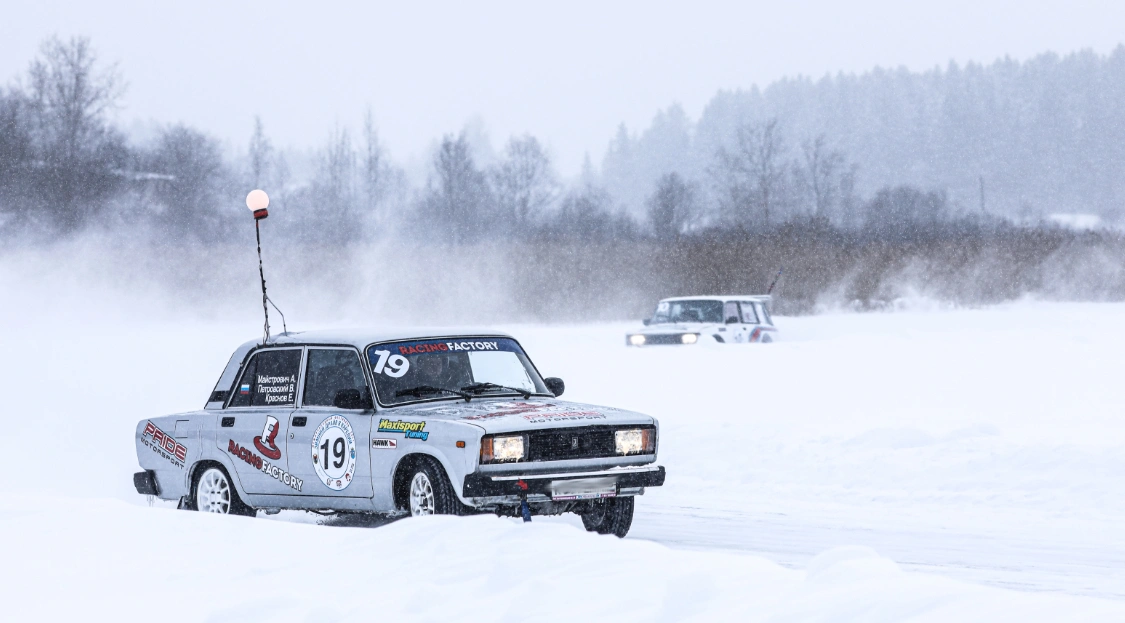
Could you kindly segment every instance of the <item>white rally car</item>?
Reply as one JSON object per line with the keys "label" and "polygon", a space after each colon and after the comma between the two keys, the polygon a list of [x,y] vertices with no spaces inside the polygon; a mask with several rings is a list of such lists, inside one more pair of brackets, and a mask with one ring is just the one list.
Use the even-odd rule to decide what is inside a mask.
{"label": "white rally car", "polygon": [[140,471],[133,476],[137,492],[179,502],[182,509],[247,515],[293,508],[323,512],[409,513],[415,515],[486,512],[512,516],[572,512],[580,515],[587,530],[624,537],[631,526],[635,496],[664,483],[665,469],[655,464],[660,431],[655,418],[621,409],[560,401],[565,386],[559,378],[542,378],[515,338],[500,333],[398,333],[354,331],[286,333],[265,343],[250,341],[236,349],[203,410],[142,420],[134,430]]}
{"label": "white rally car", "polygon": [[771,295],[732,295],[728,296],[696,296],[668,298],[660,300],[652,317],[642,321],[646,327],[626,334],[626,344],[632,346],[695,344],[702,341],[711,341],[717,343],[769,343],[774,341],[777,331],[770,314]]}

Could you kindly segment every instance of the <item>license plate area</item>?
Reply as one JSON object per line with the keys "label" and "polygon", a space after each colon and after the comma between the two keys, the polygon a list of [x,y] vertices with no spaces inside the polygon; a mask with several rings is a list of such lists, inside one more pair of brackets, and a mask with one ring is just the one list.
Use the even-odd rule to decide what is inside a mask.
{"label": "license plate area", "polygon": [[617,496],[617,486],[616,479],[611,477],[594,478],[552,481],[549,487],[552,500],[562,501],[567,500],[576,500],[599,499]]}

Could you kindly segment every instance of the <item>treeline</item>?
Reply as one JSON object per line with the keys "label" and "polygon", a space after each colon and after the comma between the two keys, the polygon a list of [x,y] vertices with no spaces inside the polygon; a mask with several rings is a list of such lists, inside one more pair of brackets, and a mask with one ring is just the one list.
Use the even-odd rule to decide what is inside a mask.
{"label": "treeline", "polygon": [[[634,314],[644,300],[676,293],[762,290],[777,267],[786,266],[780,311],[811,312],[833,295],[839,303],[871,309],[894,299],[903,276],[943,275],[949,285],[922,289],[961,302],[1004,300],[1037,292],[1063,292],[1043,278],[1064,255],[1076,271],[1068,297],[1122,297],[1114,275],[1099,284],[1083,276],[1076,257],[1121,257],[1116,233],[1071,233],[988,208],[1017,197],[1044,206],[1089,205],[1110,216],[1125,172],[1125,140],[1110,148],[1105,137],[1125,137],[1121,110],[1102,101],[1121,86],[1106,85],[1099,98],[1062,98],[1054,109],[1044,103],[1064,67],[1088,79],[1085,92],[1125,64],[1125,50],[1104,58],[1082,55],[917,74],[895,72],[780,82],[761,92],[721,94],[694,125],[676,106],[663,113],[638,137],[621,128],[599,170],[589,160],[577,180],[561,180],[547,149],[534,135],[512,136],[496,156],[468,131],[443,135],[424,171],[407,171],[388,155],[369,112],[360,131],[332,129],[307,174],[293,175],[292,155],[276,148],[258,119],[238,154],[226,154],[219,140],[187,125],[168,125],[142,144],[127,136],[110,121],[125,89],[116,67],[99,62],[88,39],[47,40],[23,79],[0,91],[0,237],[13,241],[59,240],[88,230],[123,239],[148,239],[196,256],[247,234],[244,193],[259,186],[271,193],[270,233],[310,262],[378,245],[412,250],[482,249],[505,261],[488,269],[519,285],[528,299],[512,303],[539,318],[572,317],[566,310],[596,307],[597,288],[616,288],[614,312]],[[1083,118],[1082,141],[1060,151],[1048,145],[1075,116]],[[1097,160],[1085,186],[1055,179]],[[1052,127],[1006,143],[1052,112]],[[950,189],[972,170],[973,199]],[[1018,109],[1018,120],[995,126],[996,114]],[[1020,108],[1020,93],[1038,93],[1037,106]],[[1074,191],[1067,201],[1058,200],[1060,188]],[[1086,204],[1090,192],[1103,199]]]}
{"label": "treeline", "polygon": [[[654,181],[670,170],[689,178],[706,182],[713,173],[715,151],[737,147],[740,128],[779,120],[785,140],[780,150],[788,160],[805,161],[809,142],[822,135],[831,149],[849,155],[857,173],[853,191],[868,198],[884,187],[903,185],[946,190],[950,202],[958,211],[981,212],[1026,221],[1053,213],[1091,213],[1111,222],[1122,220],[1125,203],[1125,106],[1125,45],[1104,56],[1087,51],[1061,56],[1050,52],[1022,62],[1006,58],[988,64],[968,63],[914,73],[904,68],[876,69],[866,73],[787,78],[761,88],[718,92],[694,122],[675,104],[657,115],[646,129],[621,127],[608,149],[602,167],[607,187],[623,203],[639,213]],[[808,211],[811,201],[798,193],[778,210]]]}

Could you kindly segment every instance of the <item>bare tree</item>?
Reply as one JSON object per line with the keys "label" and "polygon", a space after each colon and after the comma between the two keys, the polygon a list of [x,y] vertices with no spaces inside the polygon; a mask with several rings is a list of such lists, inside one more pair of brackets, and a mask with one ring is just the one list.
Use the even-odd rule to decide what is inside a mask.
{"label": "bare tree", "polygon": [[649,225],[657,238],[661,240],[667,240],[675,238],[682,234],[697,214],[696,200],[697,190],[695,185],[687,182],[677,173],[673,172],[662,176],[658,181],[656,189],[647,202],[647,214]]}
{"label": "bare tree", "polygon": [[253,188],[261,188],[267,181],[272,162],[273,147],[269,140],[264,133],[263,126],[260,116],[255,115],[254,133],[251,138],[248,154],[251,178],[251,184]]}
{"label": "bare tree", "polygon": [[32,115],[36,150],[43,165],[42,192],[59,225],[68,230],[79,228],[88,213],[82,211],[79,202],[92,205],[112,191],[115,184],[113,169],[120,166],[126,158],[123,140],[106,125],[105,116],[116,104],[125,89],[115,66],[99,69],[88,38],[75,37],[65,42],[55,37],[42,43],[39,56],[29,66],[26,98]]}
{"label": "bare tree", "polygon": [[356,238],[360,230],[356,223],[355,198],[356,156],[351,140],[350,134],[346,128],[336,128],[330,133],[328,141],[319,156],[319,167],[312,186],[312,200],[315,206],[314,211],[320,222],[319,230],[329,239],[335,241],[350,241]]}
{"label": "bare tree", "polygon": [[747,213],[751,211],[760,212],[762,224],[768,227],[771,222],[771,212],[775,212],[781,198],[786,175],[785,146],[780,130],[779,121],[775,118],[761,124],[749,124],[739,127],[736,133],[736,143],[732,151],[722,147],[717,154],[719,168],[716,175],[724,201],[739,221],[748,221]]}
{"label": "bare tree", "polygon": [[167,179],[157,185],[154,197],[164,208],[161,221],[166,231],[175,236],[189,235],[208,239],[218,225],[217,198],[224,172],[221,150],[217,141],[194,129],[178,124],[163,131],[147,163],[148,170],[167,175]]}
{"label": "bare tree", "polygon": [[445,135],[433,161],[433,174],[428,183],[427,191],[422,204],[422,216],[431,227],[446,234],[454,244],[466,242],[492,224],[492,216],[488,209],[491,202],[490,190],[485,174],[477,168],[465,132],[456,137]]}
{"label": "bare tree", "polygon": [[828,147],[825,135],[821,134],[812,140],[807,140],[802,144],[803,166],[801,172],[802,181],[813,199],[814,215],[818,217],[827,217],[833,204],[837,201],[839,193],[839,175],[844,163],[843,154]]}
{"label": "bare tree", "polygon": [[536,138],[530,135],[510,139],[505,151],[505,159],[497,165],[492,174],[497,201],[502,214],[513,219],[515,227],[521,231],[528,231],[532,220],[557,198],[559,187],[549,157]]}

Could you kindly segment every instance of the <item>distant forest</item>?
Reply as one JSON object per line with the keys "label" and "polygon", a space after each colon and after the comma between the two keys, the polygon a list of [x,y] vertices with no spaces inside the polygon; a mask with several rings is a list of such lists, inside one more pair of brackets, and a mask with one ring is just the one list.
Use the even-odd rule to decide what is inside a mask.
{"label": "distant forest", "polygon": [[[308,176],[293,175],[290,156],[274,147],[260,119],[234,155],[203,129],[171,124],[141,143],[110,121],[126,90],[114,65],[101,62],[88,38],[46,40],[26,72],[0,91],[0,240],[52,244],[91,232],[175,247],[184,254],[240,240],[245,233],[243,198],[251,188],[264,187],[272,195],[270,232],[315,260],[318,248],[344,249],[375,244],[413,250],[481,246],[518,256],[496,269],[543,296],[568,289],[583,305],[598,298],[595,288],[623,288],[633,293],[606,313],[633,314],[660,296],[727,290],[760,290],[779,266],[788,266],[779,292],[779,311],[803,312],[838,303],[861,308],[882,307],[908,290],[960,303],[993,302],[1031,295],[1108,299],[1125,297],[1119,230],[1073,231],[1050,224],[1044,217],[1057,213],[1097,214],[1108,225],[1122,222],[1125,185],[1125,46],[1104,57],[1089,52],[916,72],[903,69],[779,81],[764,88],[718,93],[695,123],[675,104],[657,115],[649,128],[636,133],[621,125],[598,168],[589,160],[577,180],[561,180],[543,143],[529,135],[511,137],[498,153],[484,153],[468,130],[443,135],[424,175],[408,174],[384,149],[370,114],[359,130],[337,127],[327,134]],[[527,305],[531,318],[579,317],[577,304],[542,305]],[[1066,274],[1066,288],[1044,285]],[[522,263],[535,256],[537,271]]]}

